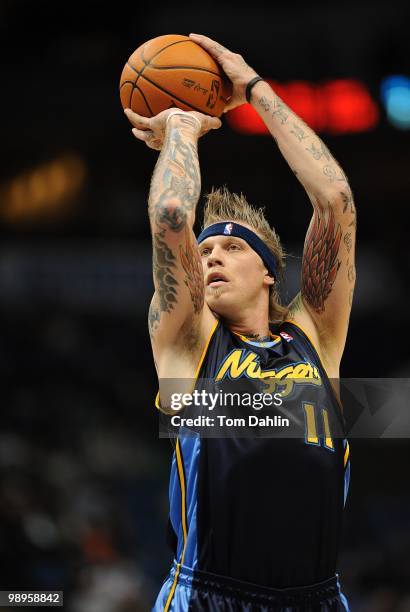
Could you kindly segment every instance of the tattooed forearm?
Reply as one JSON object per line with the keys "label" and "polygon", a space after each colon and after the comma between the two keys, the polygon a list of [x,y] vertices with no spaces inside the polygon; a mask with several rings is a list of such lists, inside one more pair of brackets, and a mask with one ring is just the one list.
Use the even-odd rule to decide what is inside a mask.
{"label": "tattooed forearm", "polygon": [[[313,130],[284,103],[273,90],[270,96],[267,84],[263,95],[255,96],[255,106],[279,147],[290,167],[298,167],[298,179],[310,195],[315,193],[322,195],[334,190],[335,186],[340,182],[347,184],[347,179],[342,169],[326,146]],[[329,190],[329,183],[333,184]]]}
{"label": "tattooed forearm", "polygon": [[327,161],[330,161],[332,159],[334,159],[326,145],[321,141],[320,142],[321,150],[324,157],[325,157]]}
{"label": "tattooed forearm", "polygon": [[306,148],[305,150],[312,154],[313,158],[316,160],[322,159],[321,158],[323,154],[322,151],[318,148],[316,147],[314,143],[312,143],[309,148]]}
{"label": "tattooed forearm", "polygon": [[176,267],[176,259],[171,250],[164,241],[165,229],[153,234],[153,271],[156,290],[156,294],[158,298],[158,315],[155,316],[158,323],[162,312],[171,312],[176,302],[177,287],[178,283],[174,275]]}
{"label": "tattooed forearm", "polygon": [[262,108],[265,113],[270,113],[272,118],[277,118],[282,125],[286,123],[289,116],[289,110],[287,106],[277,97],[271,101],[263,95],[258,101],[258,105]]}
{"label": "tattooed forearm", "polygon": [[266,113],[267,112],[269,111],[271,107],[270,103],[266,97],[262,96],[259,100],[259,104],[263,109]]}
{"label": "tattooed forearm", "polygon": [[318,313],[322,313],[325,309],[325,302],[331,291],[341,264],[339,257],[339,248],[342,234],[340,225],[335,223],[334,210],[329,206],[327,209],[316,209],[314,216],[306,238],[305,248],[302,265],[302,293],[308,304]]}
{"label": "tattooed forearm", "polygon": [[333,159],[328,149],[325,144],[321,141],[318,142],[319,146],[318,148],[314,143],[311,143],[310,147],[306,148],[305,150],[312,154],[312,157],[316,160],[320,160],[323,156],[329,162],[332,158]]}
{"label": "tattooed forearm", "polygon": [[180,245],[179,249],[182,266],[186,274],[184,281],[189,290],[195,313],[200,313],[204,304],[204,283],[202,266],[198,250],[193,248],[192,240],[188,232],[186,231],[185,249]]}
{"label": "tattooed forearm", "polygon": [[332,182],[339,181],[346,182],[346,177],[342,171],[341,170],[339,166],[335,165],[325,165],[323,168],[323,173],[328,179],[330,183],[334,183]]}
{"label": "tattooed forearm", "polygon": [[[168,228],[172,231],[179,232],[184,228],[191,214],[195,207],[200,195],[200,171],[195,137],[189,131],[189,127],[193,127],[192,118],[181,116],[181,127],[170,126],[152,178],[149,200],[149,213],[153,221],[159,226]],[[183,126],[187,127],[189,132],[185,132]],[[172,207],[168,204],[172,200]]]}
{"label": "tattooed forearm", "polygon": [[272,113],[272,117],[278,119],[282,125],[286,123],[288,119],[290,113],[286,111],[289,110],[287,106],[277,98],[275,102],[275,109]]}
{"label": "tattooed forearm", "polygon": [[308,137],[307,136],[304,131],[298,124],[294,123],[293,124],[293,129],[290,130],[290,133],[295,135],[299,142],[300,142]]}

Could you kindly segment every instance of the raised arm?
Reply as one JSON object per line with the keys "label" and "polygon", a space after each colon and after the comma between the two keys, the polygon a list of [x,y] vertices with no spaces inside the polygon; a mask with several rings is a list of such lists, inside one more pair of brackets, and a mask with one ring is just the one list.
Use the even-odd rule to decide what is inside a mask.
{"label": "raised arm", "polygon": [[251,96],[251,103],[261,116],[290,167],[305,189],[313,207],[313,215],[305,240],[302,263],[301,293],[292,301],[290,312],[291,317],[309,330],[316,337],[322,353],[333,371],[338,368],[345,344],[355,281],[355,255],[356,211],[351,190],[345,174],[324,143],[275,93],[266,82],[260,81],[254,86]]}
{"label": "raised arm", "polygon": [[[352,194],[345,174],[324,143],[280,98],[265,81],[260,80],[251,89],[251,103],[263,120],[293,172],[304,187],[313,206],[313,216],[306,236],[302,264],[301,291],[290,305],[290,317],[306,329],[313,339],[333,376],[337,376],[339,365],[346,339],[355,281],[355,263],[354,258],[355,246],[356,212]],[[233,83],[233,93],[228,110],[246,102],[245,94],[247,84],[258,74],[248,66],[241,56],[228,50],[215,41],[200,35],[191,35],[193,40],[208,50],[220,64]]]}
{"label": "raised arm", "polygon": [[148,209],[152,236],[153,252],[153,276],[155,291],[149,311],[149,327],[157,368],[161,366],[162,357],[169,347],[177,351],[179,347],[187,347],[187,341],[199,327],[201,315],[204,308],[204,286],[202,266],[193,229],[196,207],[200,194],[201,184],[197,145],[199,136],[209,130],[220,126],[220,120],[199,113],[181,112],[172,115],[173,109],[165,111],[152,118],[144,118],[127,109],[126,114],[134,127],[133,134],[152,148],[161,150],[152,178],[149,195]]}

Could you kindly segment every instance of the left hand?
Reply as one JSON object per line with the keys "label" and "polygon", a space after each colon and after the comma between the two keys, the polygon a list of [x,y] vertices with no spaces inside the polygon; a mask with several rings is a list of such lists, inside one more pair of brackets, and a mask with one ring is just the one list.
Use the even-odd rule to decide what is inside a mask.
{"label": "left hand", "polygon": [[233,85],[233,93],[231,98],[224,111],[226,112],[234,108],[247,102],[245,95],[246,87],[250,80],[259,75],[245,61],[241,55],[230,51],[215,41],[205,36],[191,33],[189,36],[193,41],[204,48],[220,65],[225,73],[231,81]]}
{"label": "left hand", "polygon": [[173,111],[177,110],[179,114],[175,117],[187,115],[187,117],[193,116],[200,121],[200,129],[196,127],[197,123],[195,120],[192,130],[197,134],[198,138],[204,135],[212,129],[218,129],[222,124],[219,118],[214,117],[195,111],[183,111],[175,107],[167,109],[152,117],[148,118],[139,115],[128,108],[123,110],[133,127],[132,131],[134,136],[138,139],[143,141],[150,148],[157,150],[161,150],[164,142],[167,120],[169,114]]}

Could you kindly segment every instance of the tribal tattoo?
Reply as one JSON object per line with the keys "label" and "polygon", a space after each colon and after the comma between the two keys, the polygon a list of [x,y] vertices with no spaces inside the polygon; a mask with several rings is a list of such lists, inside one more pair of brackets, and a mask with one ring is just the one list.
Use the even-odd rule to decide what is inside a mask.
{"label": "tribal tattoo", "polygon": [[176,259],[171,250],[167,245],[164,239],[165,235],[165,229],[153,234],[153,271],[155,282],[156,292],[159,302],[155,319],[158,323],[162,312],[168,313],[172,311],[177,301],[176,296],[178,283],[174,275],[176,267]]}
{"label": "tribal tattoo", "polygon": [[204,303],[204,279],[201,261],[197,248],[193,246],[191,233],[186,230],[185,249],[180,244],[179,249],[181,263],[186,275],[184,281],[189,291],[194,309],[195,314],[201,313]]}
{"label": "tribal tattoo", "polygon": [[302,294],[312,308],[319,314],[325,311],[325,302],[331,291],[341,264],[338,256],[342,233],[340,225],[336,226],[333,208],[327,207],[327,219],[324,209],[316,209],[306,240],[302,266]]}

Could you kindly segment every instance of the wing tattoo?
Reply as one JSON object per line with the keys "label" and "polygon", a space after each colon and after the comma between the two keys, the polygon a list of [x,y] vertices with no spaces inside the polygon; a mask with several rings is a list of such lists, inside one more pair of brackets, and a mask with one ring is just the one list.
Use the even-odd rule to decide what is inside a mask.
{"label": "wing tattoo", "polygon": [[309,232],[306,238],[305,249],[302,262],[302,294],[312,308],[319,314],[325,311],[325,302],[331,291],[341,264],[338,256],[342,233],[340,225],[336,226],[334,212],[332,207],[327,207],[327,219],[323,209],[316,209]]}

